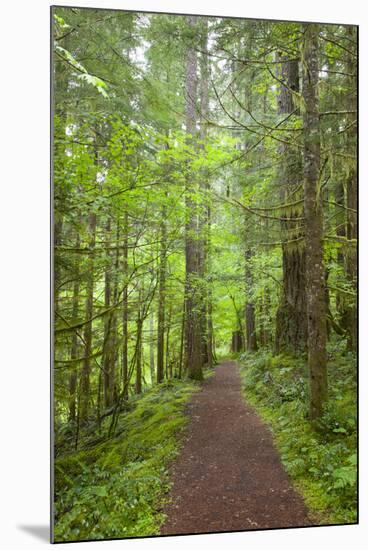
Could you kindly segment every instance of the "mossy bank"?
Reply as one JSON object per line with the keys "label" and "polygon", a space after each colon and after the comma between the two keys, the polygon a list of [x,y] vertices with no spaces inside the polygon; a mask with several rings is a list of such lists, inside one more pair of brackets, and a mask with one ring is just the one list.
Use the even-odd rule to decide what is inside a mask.
{"label": "mossy bank", "polygon": [[306,360],[283,355],[273,356],[265,351],[252,354],[244,354],[240,355],[241,373],[244,397],[261,415],[272,431],[285,468],[297,489],[303,496],[317,524],[334,524],[355,523],[357,519],[357,443],[356,432],[357,410],[356,374],[355,360],[352,355],[338,351],[330,354],[329,369],[329,402],[320,421],[320,430],[313,430],[308,419],[308,377]]}
{"label": "mossy bank", "polygon": [[[159,533],[164,516],[161,510],[169,488],[168,465],[177,454],[181,446],[180,437],[186,424],[185,405],[193,394],[202,387],[198,382],[174,380],[157,386],[129,403],[130,410],[120,415],[115,437],[92,446],[86,439],[83,449],[60,456],[55,462],[55,542],[155,535]],[[101,430],[107,433],[109,422],[107,418]]]}

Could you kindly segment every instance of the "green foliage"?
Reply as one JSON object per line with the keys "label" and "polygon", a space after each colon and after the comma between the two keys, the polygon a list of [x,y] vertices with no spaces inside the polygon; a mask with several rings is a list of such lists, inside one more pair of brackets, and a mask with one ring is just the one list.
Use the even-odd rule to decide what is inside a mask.
{"label": "green foliage", "polygon": [[101,79],[93,75],[85,73],[78,75],[78,79],[85,81],[95,87],[98,91],[103,97],[108,98],[109,96],[106,90],[107,90],[107,84]]}
{"label": "green foliage", "polygon": [[[189,398],[200,387],[194,382],[175,381],[163,384],[146,393],[142,398],[136,398],[130,406],[132,410],[121,415],[117,429],[119,435],[113,439],[58,458],[55,465],[55,478],[56,494],[55,503],[56,519],[55,538],[57,542],[76,540],[85,540],[122,537],[156,535],[164,518],[162,508],[169,485],[167,470],[168,465],[178,452],[180,445],[179,434],[187,422],[182,409]],[[107,429],[108,419],[102,429]]]}
{"label": "green foliage", "polygon": [[330,397],[320,424],[319,432],[313,431],[308,420],[308,381],[305,360],[284,355],[271,356],[263,351],[253,355],[245,354],[241,357],[242,365],[241,371],[245,398],[254,405],[271,427],[285,467],[295,485],[302,493],[307,503],[316,516],[316,523],[355,523],[357,516],[356,418],[357,412],[356,406],[355,361],[335,352],[329,363],[330,383]]}
{"label": "green foliage", "polygon": [[[271,350],[275,337],[275,322],[283,291],[283,251],[300,253],[305,247],[302,156],[304,103],[299,91],[292,91],[295,112],[286,118],[280,111],[280,55],[299,59],[302,34],[298,23],[211,18],[199,20],[197,29],[189,28],[185,16],[53,7],[54,59],[54,99],[55,348],[56,536],[62,540],[157,534],[162,517],[161,500],[167,486],[166,466],[178,449],[175,437],[185,423],[181,407],[196,386],[175,381],[184,364],[185,332],[183,309],[186,286],[202,297],[193,308],[194,314],[210,303],[216,356],[228,356],[233,331],[245,333],[244,304],[253,304],[259,345]],[[339,519],[354,517],[355,481],[354,451],[356,427],[354,357],[346,353],[346,311],[356,303],[355,283],[345,267],[355,254],[355,241],[337,232],[348,224],[346,210],[333,204],[337,185],[346,191],[355,167],[353,128],[353,116],[320,116],[323,171],[319,182],[324,214],[324,253],[331,319],[340,337],[330,355],[330,396],[317,435],[310,430],[307,416],[308,388],[305,358],[270,357],[267,350],[246,359],[246,390],[273,424],[285,465],[307,496],[311,506]],[[345,61],[346,51],[328,39],[354,49],[354,37],[342,26],[320,26],[320,111],[339,112],[354,95],[353,79],[343,74],[355,71]],[[198,65],[196,136],[185,132],[188,96],[185,92],[188,46],[195,46]],[[127,382],[129,404],[121,414],[113,440],[107,440],[111,410],[122,389],[122,359],[127,361],[130,378]],[[165,301],[164,367],[167,383],[155,389],[160,295]],[[189,237],[201,252],[201,270],[186,274],[186,247]],[[88,394],[88,417],[78,424],[84,392]],[[138,356],[140,360],[143,397],[137,398]],[[106,372],[116,385],[110,397]],[[300,218],[297,224],[280,220],[292,216]],[[164,264],[164,285],[160,288],[160,271]],[[209,56],[203,52],[206,33]]]}

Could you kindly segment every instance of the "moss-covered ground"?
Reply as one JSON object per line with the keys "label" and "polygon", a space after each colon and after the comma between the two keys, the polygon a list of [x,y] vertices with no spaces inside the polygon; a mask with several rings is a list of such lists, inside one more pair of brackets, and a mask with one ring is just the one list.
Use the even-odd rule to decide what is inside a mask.
{"label": "moss-covered ground", "polygon": [[86,440],[80,450],[67,452],[55,460],[55,542],[145,536],[158,534],[164,518],[162,507],[169,489],[168,466],[180,449],[180,436],[187,421],[183,408],[194,392],[200,389],[200,383],[176,380],[159,385],[130,401],[128,411],[120,414],[115,436],[110,439],[103,436],[108,430],[109,419],[102,425],[102,437],[99,444]]}

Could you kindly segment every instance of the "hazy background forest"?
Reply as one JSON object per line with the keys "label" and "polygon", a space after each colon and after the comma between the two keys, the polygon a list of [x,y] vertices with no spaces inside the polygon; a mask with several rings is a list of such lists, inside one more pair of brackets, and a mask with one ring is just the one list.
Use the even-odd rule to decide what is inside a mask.
{"label": "hazy background forest", "polygon": [[180,450],[178,435],[185,427],[184,405],[202,386],[225,356],[239,361],[244,396],[271,426],[285,468],[314,515],[316,524],[356,522],[357,180],[357,29],[351,26],[323,25],[66,8],[53,8],[54,180],[54,311],[55,540],[80,540],[158,534],[164,519],[162,504],[170,486],[168,466]]}

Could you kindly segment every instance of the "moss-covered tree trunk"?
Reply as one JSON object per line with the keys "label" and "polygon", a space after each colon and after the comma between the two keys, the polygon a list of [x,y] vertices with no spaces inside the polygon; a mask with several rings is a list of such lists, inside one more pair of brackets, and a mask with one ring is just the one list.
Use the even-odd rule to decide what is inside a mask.
{"label": "moss-covered tree trunk", "polygon": [[89,415],[90,395],[90,379],[91,365],[92,343],[92,329],[93,303],[94,281],[94,252],[96,237],[96,225],[97,221],[95,213],[91,213],[89,217],[88,234],[89,232],[89,254],[87,280],[86,292],[85,315],[86,323],[84,326],[84,332],[83,337],[85,345],[85,354],[82,366],[80,389],[80,406],[79,421],[81,425],[87,421]]}
{"label": "moss-covered tree trunk", "polygon": [[257,351],[258,347],[256,329],[255,307],[252,299],[253,289],[253,280],[252,271],[249,265],[249,261],[252,256],[252,251],[248,248],[245,253],[245,278],[246,290],[248,297],[248,299],[245,305],[245,326],[246,348],[249,351]]}
{"label": "moss-covered tree trunk", "polygon": [[128,234],[129,230],[128,223],[128,213],[126,209],[124,216],[123,232],[122,261],[123,283],[122,319],[122,376],[123,398],[124,400],[128,399],[128,279],[129,275],[128,270]]}
{"label": "moss-covered tree trunk", "polygon": [[142,353],[142,337],[143,321],[142,310],[143,306],[142,302],[143,290],[142,288],[139,289],[138,300],[137,314],[136,327],[137,327],[136,334],[136,351],[135,349],[136,357],[135,356],[136,364],[136,368],[135,391],[139,395],[142,391],[142,369],[143,365],[142,362],[143,358]]}
{"label": "moss-covered tree trunk", "polygon": [[[201,319],[201,301],[199,285],[198,252],[198,218],[196,202],[193,197],[198,191],[194,180],[195,176],[189,169],[186,180],[186,190],[185,201],[186,213],[185,236],[186,282],[185,296],[186,300],[186,315],[185,319],[186,325],[185,336],[186,368],[188,377],[199,380],[203,378],[202,367],[202,356]],[[197,55],[194,48],[190,43],[186,53],[186,130],[188,134],[188,142],[191,146],[195,146],[196,126],[197,113],[196,109],[197,93]],[[196,17],[188,16],[188,27],[192,32],[191,43],[194,39],[194,31],[196,27]]]}
{"label": "moss-covered tree trunk", "polygon": [[319,106],[318,87],[319,80],[318,57],[318,24],[304,24],[303,29],[304,36],[303,45],[303,95],[305,106],[303,119],[304,135],[304,201],[305,223],[306,261],[307,270],[306,275],[308,329],[308,362],[310,377],[310,417],[313,422],[321,417],[324,403],[327,399],[326,314],[325,271],[323,263],[323,218],[321,188]]}
{"label": "moss-covered tree trunk", "polygon": [[[355,30],[353,27],[348,27],[347,32],[350,42],[350,47],[347,60],[347,70],[348,74],[353,76],[349,77],[350,82],[349,91],[347,98],[348,102],[348,108],[353,113],[347,117],[349,124],[347,132],[347,141],[348,151],[353,158],[348,165],[347,190],[347,239],[350,241],[346,258],[346,270],[353,292],[357,293],[357,210],[358,206],[357,169],[357,138],[356,127],[357,107],[356,78],[355,74],[356,60],[356,51],[354,51],[354,44],[356,43]],[[347,309],[348,350],[353,351],[357,351],[357,301],[355,296],[351,301]]]}
{"label": "moss-covered tree trunk", "polygon": [[[283,351],[299,352],[306,350],[307,340],[307,326],[305,280],[305,254],[304,243],[298,240],[302,234],[300,218],[303,210],[301,205],[297,205],[282,209],[282,218],[289,218],[281,221],[282,241],[283,239],[282,252],[283,283],[280,303],[276,314],[275,348],[276,353]],[[280,164],[278,178],[280,201],[285,204],[296,202],[295,190],[300,182],[302,169],[300,149],[291,142],[296,137],[285,135],[285,141],[279,144]],[[280,76],[281,80],[278,97],[278,111],[280,115],[289,115],[296,110],[293,93],[299,93],[299,60],[291,60],[283,54],[279,59],[281,65]]]}
{"label": "moss-covered tree trunk", "polygon": [[[78,356],[78,342],[79,338],[77,330],[75,330],[72,335],[71,344],[70,358],[72,362],[69,380],[69,422],[76,422],[76,397],[78,377],[78,372],[77,365],[75,362]],[[72,315],[72,323],[74,324],[78,322],[79,307],[80,275],[79,264],[76,267],[75,279],[73,286]],[[76,240],[76,248],[80,248],[80,236],[78,232]]]}
{"label": "moss-covered tree trunk", "polygon": [[158,314],[157,319],[157,383],[161,383],[164,379],[164,351],[165,323],[166,279],[167,259],[166,255],[167,239],[166,214],[166,208],[164,204],[161,210],[161,215],[162,217],[160,227],[160,253],[159,276]]}
{"label": "moss-covered tree trunk", "polygon": [[[210,177],[206,168],[203,168],[201,175],[201,180],[200,184],[202,195],[202,202],[200,211],[199,224],[200,242],[199,265],[200,273],[203,280],[203,300],[201,316],[202,358],[202,363],[210,367],[213,365],[213,334],[212,311],[212,282],[208,276],[210,272],[211,262],[211,207],[210,198],[211,186]],[[205,17],[201,22],[201,29],[200,84],[200,136],[201,148],[204,148],[207,140],[209,108],[209,89],[210,69],[208,51],[208,21]]]}
{"label": "moss-covered tree trunk", "polygon": [[150,340],[149,349],[149,359],[150,369],[151,383],[153,386],[155,379],[155,348],[154,325],[154,313],[155,312],[151,311],[149,321],[149,336],[150,334],[149,342]]}

